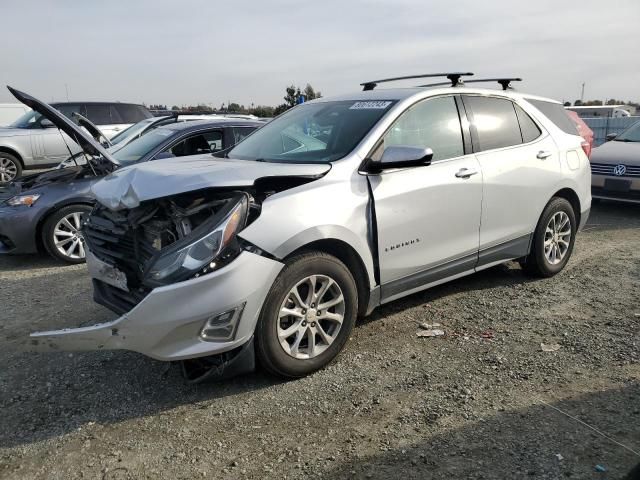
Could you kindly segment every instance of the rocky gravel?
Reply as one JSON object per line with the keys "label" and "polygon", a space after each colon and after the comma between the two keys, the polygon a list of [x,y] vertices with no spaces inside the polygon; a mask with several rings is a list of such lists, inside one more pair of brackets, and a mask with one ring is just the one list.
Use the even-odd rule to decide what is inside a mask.
{"label": "rocky gravel", "polygon": [[[579,236],[573,258],[563,273],[551,279],[533,280],[524,276],[517,264],[508,264],[390,303],[359,323],[341,356],[328,368],[302,380],[284,382],[260,372],[219,383],[190,386],[182,381],[178,368],[130,352],[40,353],[26,352],[28,331],[94,323],[114,318],[111,313],[93,303],[85,266],[62,266],[44,257],[0,257],[0,479],[27,479],[356,478],[463,478],[476,479],[533,478],[618,479],[640,462],[640,329],[640,206],[596,204],[588,226]],[[421,338],[417,333],[435,325],[445,334]]]}

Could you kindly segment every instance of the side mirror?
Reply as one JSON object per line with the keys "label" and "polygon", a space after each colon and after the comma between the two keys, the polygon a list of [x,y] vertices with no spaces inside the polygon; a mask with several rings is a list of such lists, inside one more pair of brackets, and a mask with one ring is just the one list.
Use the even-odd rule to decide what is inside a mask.
{"label": "side mirror", "polygon": [[45,118],[43,118],[40,122],[41,129],[42,128],[55,128],[55,125],[49,120]]}
{"label": "side mirror", "polygon": [[386,169],[404,168],[421,166],[425,166],[430,164],[433,156],[433,152],[431,148],[416,147],[410,146],[401,146],[396,145],[386,147],[379,161],[374,161],[370,159],[365,159],[361,169],[371,173],[379,173]]}
{"label": "side mirror", "polygon": [[168,152],[164,151],[166,152],[161,152],[157,154],[154,158],[156,160],[164,159],[169,158],[173,158],[176,156],[170,152]]}
{"label": "side mirror", "polygon": [[607,140],[605,141],[610,141],[616,138],[619,135],[616,133],[609,133],[611,134],[607,134],[605,138]]}

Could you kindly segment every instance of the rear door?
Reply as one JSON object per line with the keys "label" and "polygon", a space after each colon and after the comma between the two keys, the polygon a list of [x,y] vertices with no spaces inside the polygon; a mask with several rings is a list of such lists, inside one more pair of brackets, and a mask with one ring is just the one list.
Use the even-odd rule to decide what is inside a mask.
{"label": "rear door", "polygon": [[480,237],[479,266],[495,263],[528,254],[530,237],[558,179],[560,168],[558,151],[554,141],[523,109],[508,98],[476,95],[464,95],[463,100],[469,117],[474,148],[483,173],[484,180]]}
{"label": "rear door", "polygon": [[398,145],[431,148],[434,153],[431,165],[392,170],[368,176],[374,200],[377,228],[382,300],[387,301],[405,293],[454,275],[472,271],[477,260],[482,194],[482,174],[477,160],[469,150],[470,143],[464,141],[467,136],[461,127],[460,116],[455,95],[427,99],[419,102],[402,114],[384,135],[370,157],[375,160],[381,156],[385,146]]}

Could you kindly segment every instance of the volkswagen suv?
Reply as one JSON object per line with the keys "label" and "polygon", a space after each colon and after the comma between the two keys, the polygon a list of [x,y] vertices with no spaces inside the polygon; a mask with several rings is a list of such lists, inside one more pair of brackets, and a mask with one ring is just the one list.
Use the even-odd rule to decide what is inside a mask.
{"label": "volkswagen suv", "polygon": [[465,87],[455,73],[451,87],[375,89],[379,81],[364,83],[365,91],[307,102],[285,112],[218,158],[208,155],[157,161],[119,169],[92,187],[98,204],[84,226],[95,300],[120,316],[112,321],[93,326],[32,334],[33,343],[53,350],[129,349],[163,361],[181,361],[188,379],[195,381],[253,367],[254,359],[270,372],[289,378],[302,377],[329,364],[345,346],[357,318],[388,302],[509,260],[518,260],[528,274],[549,278],[562,270],[570,259],[577,232],[587,220],[591,205],[589,164],[575,127],[569,134],[562,118],[570,122],[559,102],[507,89],[500,90]]}

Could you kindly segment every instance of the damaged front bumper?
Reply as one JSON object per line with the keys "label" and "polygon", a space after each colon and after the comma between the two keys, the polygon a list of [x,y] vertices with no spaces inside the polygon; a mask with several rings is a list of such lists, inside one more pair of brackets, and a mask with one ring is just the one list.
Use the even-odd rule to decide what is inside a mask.
{"label": "damaged front bumper", "polygon": [[[153,289],[137,306],[114,321],[86,327],[31,333],[31,343],[34,349],[41,351],[79,351],[113,349],[124,349],[138,352],[158,360],[175,361],[225,353],[241,346],[251,339],[265,298],[276,277],[283,267],[283,263],[244,250],[233,262],[217,271],[200,277]],[[241,314],[237,317],[234,337],[231,341],[215,342],[204,340],[200,334],[206,322],[217,315],[235,309],[242,305]]]}

